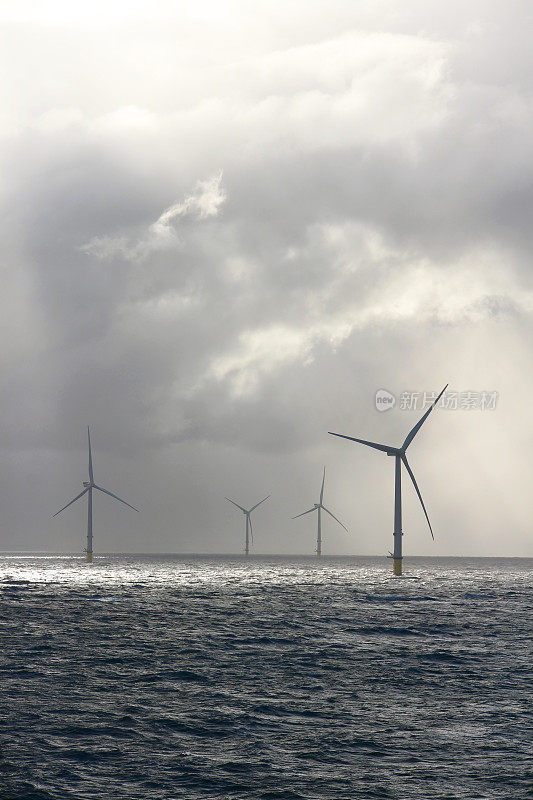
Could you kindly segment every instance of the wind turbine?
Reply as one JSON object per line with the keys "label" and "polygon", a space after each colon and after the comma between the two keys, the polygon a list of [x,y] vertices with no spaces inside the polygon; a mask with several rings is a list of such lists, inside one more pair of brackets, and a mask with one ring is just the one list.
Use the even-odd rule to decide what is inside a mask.
{"label": "wind turbine", "polygon": [[242,511],[246,517],[246,527],[245,550],[245,555],[249,557],[249,541],[251,537],[253,543],[253,531],[251,519],[251,515],[252,511],[256,509],[260,505],[272,495],[269,495],[248,510],[245,509],[234,501],[229,498],[224,498]]}
{"label": "wind turbine", "polygon": [[403,463],[411,479],[423,509],[433,540],[434,537],[428,515],[413,473],[407,460],[406,451],[415,436],[437,403],[447,387],[447,384],[426,412],[408,434],[401,447],[397,448],[336,433],[328,432],[333,435],[363,444],[380,451],[384,452],[389,456],[395,457],[395,493],[394,516],[394,551],[391,555],[394,561],[393,566],[394,575],[402,575],[402,517],[401,494],[401,467]]}
{"label": "wind turbine", "polygon": [[325,477],[325,466],[324,468],[322,485],[321,487],[319,504],[314,503],[314,507],[292,518],[292,520],[315,511],[315,509],[318,513],[317,520],[317,543],[316,552],[318,558],[322,555],[321,549],[322,542],[321,529],[321,511],[324,510],[332,517],[348,532],[348,530],[323,504],[323,500]]}
{"label": "wind turbine", "polygon": [[92,542],[93,537],[92,530],[92,493],[94,488],[110,496],[138,512],[137,509],[111,492],[99,486],[94,482],[90,433],[89,427],[87,428],[88,434],[89,464],[88,470],[89,472],[89,481],[83,481],[84,490],[52,516],[55,517],[83,496],[88,493],[88,511],[87,534],[86,561],[91,564],[93,555]]}

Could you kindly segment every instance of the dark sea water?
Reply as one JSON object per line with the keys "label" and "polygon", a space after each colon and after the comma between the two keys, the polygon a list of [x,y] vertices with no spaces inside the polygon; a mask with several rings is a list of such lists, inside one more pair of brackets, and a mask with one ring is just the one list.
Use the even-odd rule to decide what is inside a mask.
{"label": "dark sea water", "polygon": [[79,556],[0,555],[0,686],[1,702],[0,799],[9,800],[229,798],[262,800],[406,798],[533,798],[531,644],[533,559],[405,559],[405,577],[393,578],[388,560],[369,558],[197,557],[114,555],[97,556],[94,565],[85,565]]}

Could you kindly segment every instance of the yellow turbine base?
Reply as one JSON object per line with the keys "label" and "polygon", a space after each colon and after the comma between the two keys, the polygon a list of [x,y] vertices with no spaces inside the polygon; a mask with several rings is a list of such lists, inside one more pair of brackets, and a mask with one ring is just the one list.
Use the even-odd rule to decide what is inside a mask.
{"label": "yellow turbine base", "polygon": [[401,576],[402,574],[402,559],[396,559],[398,558],[394,559],[393,568],[393,574],[396,576]]}
{"label": "yellow turbine base", "polygon": [[92,563],[93,559],[93,555],[92,552],[87,552],[86,555],[86,559],[87,563]]}

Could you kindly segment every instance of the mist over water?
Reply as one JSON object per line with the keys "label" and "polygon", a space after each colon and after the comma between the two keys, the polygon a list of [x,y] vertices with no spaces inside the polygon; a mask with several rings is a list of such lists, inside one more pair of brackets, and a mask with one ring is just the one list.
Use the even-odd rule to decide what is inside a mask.
{"label": "mist over water", "polygon": [[531,798],[530,636],[532,559],[404,559],[404,578],[393,578],[390,562],[383,558],[241,557],[99,555],[87,566],[80,555],[4,554],[0,558],[1,704],[3,721],[0,788],[1,800],[84,800],[116,798],[166,800],[211,798],[307,800],[370,798]]}

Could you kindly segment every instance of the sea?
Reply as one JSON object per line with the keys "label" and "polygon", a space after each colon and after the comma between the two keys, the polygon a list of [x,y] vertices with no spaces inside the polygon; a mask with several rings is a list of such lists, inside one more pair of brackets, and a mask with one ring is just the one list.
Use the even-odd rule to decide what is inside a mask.
{"label": "sea", "polygon": [[500,798],[510,800],[533,797],[532,608],[533,559],[405,558],[403,578],[394,578],[388,559],[364,557],[201,556],[102,554],[89,566],[80,554],[4,553],[0,555],[0,796],[1,800],[205,800],[369,800],[373,798],[443,800]]}

